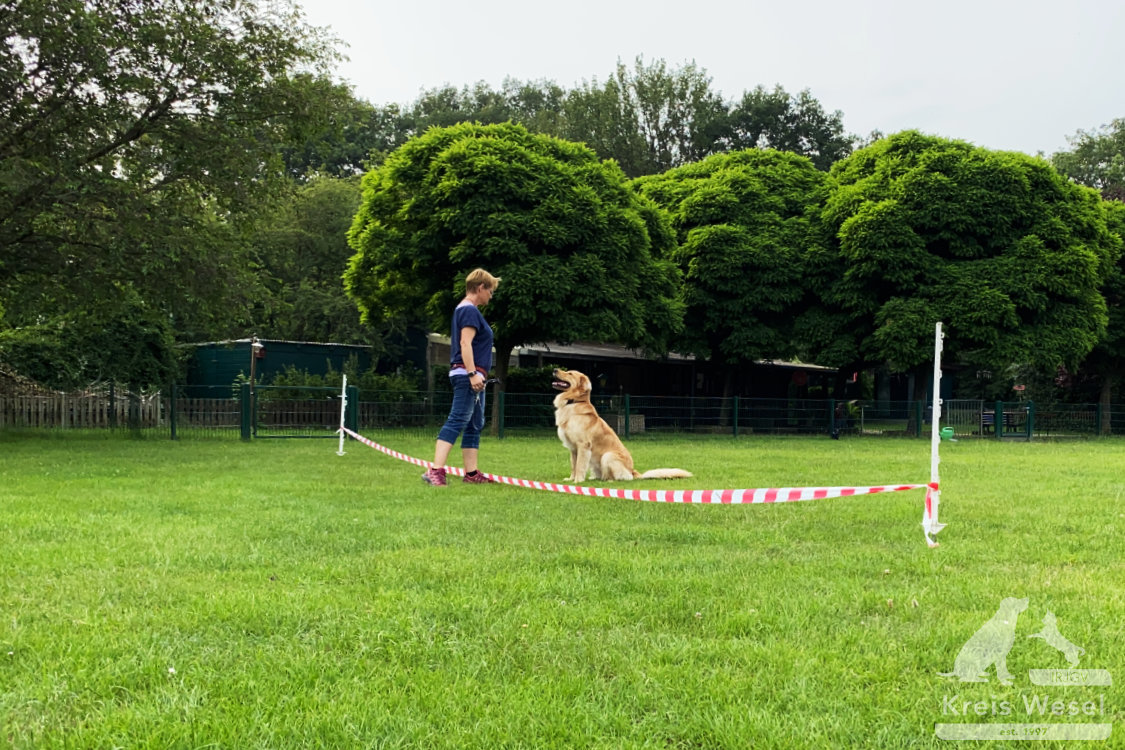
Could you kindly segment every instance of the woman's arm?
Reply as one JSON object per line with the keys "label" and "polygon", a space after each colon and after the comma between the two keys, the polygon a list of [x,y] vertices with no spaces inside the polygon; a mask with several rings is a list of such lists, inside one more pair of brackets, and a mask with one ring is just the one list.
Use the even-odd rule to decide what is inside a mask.
{"label": "woman's arm", "polygon": [[477,332],[475,328],[466,326],[461,329],[460,334],[460,343],[461,361],[465,367],[469,374],[470,382],[474,390],[483,390],[486,377],[476,370],[472,347],[472,343]]}

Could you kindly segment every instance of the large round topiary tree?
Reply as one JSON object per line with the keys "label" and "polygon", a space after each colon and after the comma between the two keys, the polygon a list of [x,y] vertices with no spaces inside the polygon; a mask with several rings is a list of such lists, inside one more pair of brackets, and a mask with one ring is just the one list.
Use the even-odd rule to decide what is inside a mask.
{"label": "large round topiary tree", "polygon": [[601,161],[586,146],[528,132],[523,126],[463,124],[447,128],[435,128],[401,146],[383,165],[364,176],[362,201],[348,238],[355,253],[345,274],[345,286],[370,324],[403,317],[419,317],[435,331],[447,331],[452,309],[464,291],[465,273],[479,266],[504,279],[485,313],[496,334],[497,370],[502,385],[507,373],[507,354],[515,345],[595,339],[660,353],[682,325],[682,311],[675,297],[679,276],[673,263],[659,258],[673,243],[666,216],[652,203],[629,190],[625,176],[613,161]]}
{"label": "large round topiary tree", "polygon": [[818,306],[808,276],[812,268],[820,264],[826,245],[819,228],[819,212],[826,195],[827,177],[805,156],[773,150],[755,149],[711,156],[699,162],[635,181],[635,187],[670,213],[679,244],[671,256],[684,274],[685,329],[674,345],[678,351],[694,354],[723,367],[727,374],[724,390],[729,396],[737,368],[759,359],[789,358],[802,352],[794,332],[798,321],[814,314]]}
{"label": "large round topiary tree", "polygon": [[837,244],[839,267],[822,294],[844,313],[835,335],[851,342],[833,347],[853,360],[832,363],[842,365],[888,364],[896,371],[922,370],[931,359],[934,321],[945,321],[947,357],[990,365],[1026,364],[1045,369],[1078,363],[1095,345],[1107,326],[1106,303],[1099,289],[1116,260],[1121,240],[1107,229],[1105,210],[1096,191],[1068,182],[1045,160],[1017,153],[991,151],[963,142],[907,131],[879,141],[834,165],[830,173],[835,184],[822,215]]}

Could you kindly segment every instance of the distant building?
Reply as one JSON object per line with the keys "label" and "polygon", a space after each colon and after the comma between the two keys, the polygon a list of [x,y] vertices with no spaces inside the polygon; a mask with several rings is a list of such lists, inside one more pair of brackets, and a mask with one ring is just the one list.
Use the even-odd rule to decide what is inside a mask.
{"label": "distant building", "polygon": [[[620,346],[579,342],[565,345],[554,343],[514,348],[510,355],[510,367],[533,368],[551,365],[580,370],[591,377],[596,391],[603,393],[628,393],[632,395],[689,396],[723,396],[725,369],[694,357],[675,354],[656,359],[649,359],[634,351]],[[837,369],[802,363],[758,361],[735,370],[733,395],[773,398],[827,398],[839,373]],[[449,337],[430,333],[426,360],[433,365],[446,365],[449,361]]]}
{"label": "distant building", "polygon": [[[192,386],[230,386],[241,376],[249,378],[252,372],[257,383],[266,382],[289,367],[315,375],[325,375],[330,369],[341,373],[349,358],[356,357],[361,372],[370,369],[372,361],[371,350],[368,346],[246,338],[234,340],[208,342],[190,345],[194,350],[189,363],[186,384]],[[261,345],[255,349],[255,342]]]}

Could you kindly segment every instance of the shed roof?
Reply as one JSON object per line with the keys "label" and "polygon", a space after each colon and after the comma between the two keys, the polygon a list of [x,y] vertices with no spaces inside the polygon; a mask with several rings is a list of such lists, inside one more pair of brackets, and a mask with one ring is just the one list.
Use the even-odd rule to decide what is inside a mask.
{"label": "shed roof", "polygon": [[[613,360],[636,361],[657,361],[689,363],[698,361],[698,357],[671,352],[660,358],[651,358],[638,351],[618,345],[589,342],[576,342],[568,344],[549,342],[517,347],[511,351],[511,356],[532,356],[541,355],[545,357],[552,355],[569,358],[604,361]],[[799,362],[761,359],[754,362],[758,364],[786,368],[818,371],[835,372],[838,368],[829,367]],[[431,342],[449,346],[450,342],[449,336],[431,332],[428,337]]]}

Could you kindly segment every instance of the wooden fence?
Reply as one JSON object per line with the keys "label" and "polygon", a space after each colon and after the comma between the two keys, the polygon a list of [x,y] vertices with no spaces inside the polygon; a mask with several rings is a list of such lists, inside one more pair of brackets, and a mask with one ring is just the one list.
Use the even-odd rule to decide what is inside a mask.
{"label": "wooden fence", "polygon": [[321,428],[335,431],[340,424],[340,406],[338,400],[322,399],[295,399],[280,401],[259,401],[257,413],[258,429],[265,427],[281,429]]}
{"label": "wooden fence", "polygon": [[103,393],[99,394],[79,393],[26,396],[0,396],[0,427],[61,428],[103,428],[117,426],[130,426],[148,428],[160,426],[163,416],[163,404],[159,394],[144,396]]}
{"label": "wooden fence", "polygon": [[177,422],[180,427],[221,428],[239,428],[241,421],[241,408],[238,400],[231,398],[181,398],[176,399],[175,405]]}

